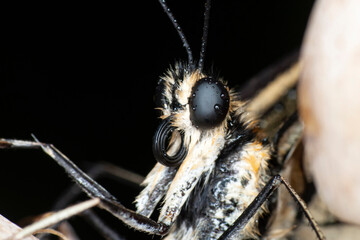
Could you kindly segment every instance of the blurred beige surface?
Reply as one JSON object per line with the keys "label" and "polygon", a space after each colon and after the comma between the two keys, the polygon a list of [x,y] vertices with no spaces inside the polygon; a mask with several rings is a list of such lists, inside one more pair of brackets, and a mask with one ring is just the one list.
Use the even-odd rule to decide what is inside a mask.
{"label": "blurred beige surface", "polygon": [[330,211],[343,221],[360,225],[360,0],[319,0],[315,4],[304,41],[301,55],[303,70],[299,90],[299,105],[300,113],[305,125],[305,138],[306,160],[320,196],[327,205]]}
{"label": "blurred beige surface", "polygon": [[[0,239],[3,240],[8,239],[8,238],[21,230],[18,226],[14,224],[1,215],[0,216]],[[32,236],[22,239],[25,240],[38,240],[38,239]]]}

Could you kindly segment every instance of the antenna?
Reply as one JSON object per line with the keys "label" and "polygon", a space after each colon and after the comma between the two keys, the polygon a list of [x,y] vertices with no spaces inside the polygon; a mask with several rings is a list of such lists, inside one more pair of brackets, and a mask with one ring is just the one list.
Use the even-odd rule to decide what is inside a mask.
{"label": "antenna", "polygon": [[[205,4],[204,20],[203,31],[201,42],[200,59],[199,58],[198,70],[201,72],[203,69],[206,50],[208,34],[209,24],[210,12],[211,4],[211,0],[207,0]],[[193,57],[191,49],[189,44],[180,26],[177,22],[170,9],[167,5],[166,0],[159,0],[159,1],[165,12],[173,24],[173,25],[177,31],[180,38],[187,52],[188,57],[188,61],[191,68],[193,68]]]}
{"label": "antenna", "polygon": [[206,50],[208,34],[209,24],[210,13],[211,3],[210,5],[211,0],[207,0],[205,4],[204,21],[203,29],[203,33],[201,43],[200,57],[199,61],[198,68],[200,72],[203,70],[204,61]]}
{"label": "antenna", "polygon": [[177,21],[173,15],[165,0],[159,0],[159,1],[165,12],[173,24],[173,25],[177,31],[180,38],[187,52],[189,65],[192,66],[193,66],[193,57],[192,52],[190,46],[187,41],[185,36],[180,26],[177,22]]}

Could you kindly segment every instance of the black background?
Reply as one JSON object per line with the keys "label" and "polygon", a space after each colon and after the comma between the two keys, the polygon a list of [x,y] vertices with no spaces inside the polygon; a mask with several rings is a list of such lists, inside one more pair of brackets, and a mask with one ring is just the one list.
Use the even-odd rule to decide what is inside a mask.
{"label": "black background", "polygon": [[[152,135],[158,122],[154,109],[153,97],[155,86],[159,76],[177,60],[186,60],[187,56],[176,32],[156,0],[150,1],[121,1],[117,3],[50,3],[3,6],[0,57],[0,138],[30,139],[33,132],[41,141],[52,143],[82,168],[87,168],[87,162],[107,161],[145,176],[155,163],[151,151]],[[300,47],[303,35],[313,2],[309,0],[295,1],[214,1],[212,3],[208,48],[205,66],[214,66],[231,85],[240,85],[262,69],[294,50]],[[0,153],[1,168],[0,173],[0,213],[15,222],[27,217],[48,211],[62,192],[71,182],[62,169],[39,150],[2,151]],[[185,33],[194,52],[194,57],[198,59],[203,19],[203,1],[183,1],[170,1],[169,5]],[[105,186],[126,205],[132,208],[131,203],[139,190],[109,183]],[[117,224],[116,228],[131,239],[132,231]],[[147,236],[141,233],[137,237]]]}

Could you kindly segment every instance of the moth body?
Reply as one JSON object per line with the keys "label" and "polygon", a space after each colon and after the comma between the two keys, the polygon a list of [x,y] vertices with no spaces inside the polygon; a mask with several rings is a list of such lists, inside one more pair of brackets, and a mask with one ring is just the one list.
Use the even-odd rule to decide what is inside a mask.
{"label": "moth body", "polygon": [[[162,114],[160,118],[164,121],[171,118],[170,123],[173,128],[168,145],[182,137],[183,143],[187,150],[187,154],[180,165],[175,167],[163,166],[158,162],[143,183],[145,187],[136,200],[137,212],[149,217],[159,203],[161,208],[158,221],[171,226],[171,230],[165,239],[217,239],[241,214],[254,199],[264,186],[269,177],[268,162],[271,157],[271,148],[258,137],[256,120],[248,119],[244,110],[245,102],[242,102],[236,92],[228,88],[222,79],[202,73],[197,70],[192,71],[190,66],[179,63],[172,67],[168,72],[159,82],[160,95],[158,100]],[[209,87],[214,89],[214,95],[219,94],[220,98],[224,98],[224,90],[228,94],[222,103],[222,108],[227,109],[225,116],[215,116],[216,120],[209,123],[213,127],[209,128],[206,124],[199,126],[191,117],[197,106],[192,105],[192,99],[197,93],[197,85],[205,83],[204,88]],[[249,237],[256,238],[259,233],[257,225],[259,216],[266,210],[264,206],[249,223],[238,239],[244,239]],[[171,156],[176,149],[170,148],[167,153]],[[215,108],[216,103],[209,101],[210,106]],[[218,118],[224,118],[219,123]]]}

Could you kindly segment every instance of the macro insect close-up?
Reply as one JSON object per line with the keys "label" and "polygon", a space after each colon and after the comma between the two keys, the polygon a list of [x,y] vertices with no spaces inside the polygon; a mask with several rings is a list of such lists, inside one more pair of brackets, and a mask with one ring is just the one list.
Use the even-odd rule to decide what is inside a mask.
{"label": "macro insect close-up", "polygon": [[[306,239],[325,239],[322,229],[323,225],[334,225],[340,221],[331,214],[312,217],[312,209],[323,209],[311,177],[303,160],[302,125],[297,112],[297,81],[300,76],[299,52],[313,1],[270,3],[203,1],[158,1],[142,3],[122,3],[122,7],[100,5],[49,6],[48,11],[37,14],[20,14],[9,30],[9,42],[1,57],[1,75],[4,85],[1,90],[3,115],[0,145],[3,162],[0,213],[22,227],[48,219],[44,214],[51,215],[76,203],[95,198],[97,207],[75,214],[68,220],[54,223],[54,231],[49,234],[37,229],[39,239],[54,238],[55,232],[70,239]],[[315,206],[308,211],[307,203]],[[316,222],[320,217],[320,228]]]}

